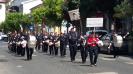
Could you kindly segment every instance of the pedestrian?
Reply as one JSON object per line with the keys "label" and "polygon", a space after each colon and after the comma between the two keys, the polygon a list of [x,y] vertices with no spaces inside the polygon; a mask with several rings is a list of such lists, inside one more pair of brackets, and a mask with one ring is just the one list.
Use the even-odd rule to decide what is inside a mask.
{"label": "pedestrian", "polygon": [[75,61],[75,57],[77,52],[77,44],[78,38],[78,34],[74,28],[72,28],[68,35],[69,39],[69,46],[70,54],[71,62]]}
{"label": "pedestrian", "polygon": [[34,51],[34,49],[36,45],[36,40],[37,42],[36,38],[32,32],[28,35],[28,47],[26,48],[27,56],[27,60],[32,60],[32,55]]}
{"label": "pedestrian", "polygon": [[98,55],[99,51],[98,53],[98,44],[97,44],[99,40],[96,36],[94,32],[92,32],[92,34],[88,37],[87,42],[87,43],[89,47],[88,49],[90,58],[90,64],[91,68],[93,65],[96,66]]}

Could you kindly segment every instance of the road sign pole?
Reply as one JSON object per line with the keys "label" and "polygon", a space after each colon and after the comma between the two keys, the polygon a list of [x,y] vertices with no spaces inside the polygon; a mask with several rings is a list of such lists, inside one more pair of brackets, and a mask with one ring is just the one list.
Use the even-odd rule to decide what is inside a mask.
{"label": "road sign pole", "polygon": [[80,32],[82,33],[83,32],[82,28],[83,28],[82,24],[82,20],[80,18],[80,29],[81,27]]}

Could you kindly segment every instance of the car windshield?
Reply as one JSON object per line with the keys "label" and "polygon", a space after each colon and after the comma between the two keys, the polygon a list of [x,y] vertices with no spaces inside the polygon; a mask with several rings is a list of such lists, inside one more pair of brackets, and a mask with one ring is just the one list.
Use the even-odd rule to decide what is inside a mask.
{"label": "car windshield", "polygon": [[[100,37],[98,38],[101,38],[105,35],[109,33],[105,31],[102,31],[96,30],[95,33],[96,34]],[[87,34],[88,35],[92,34],[92,31],[88,31]]]}

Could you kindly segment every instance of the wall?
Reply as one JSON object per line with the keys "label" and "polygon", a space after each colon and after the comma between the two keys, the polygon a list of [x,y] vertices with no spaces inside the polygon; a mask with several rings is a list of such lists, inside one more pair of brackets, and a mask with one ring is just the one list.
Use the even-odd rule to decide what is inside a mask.
{"label": "wall", "polygon": [[5,4],[4,3],[0,3],[0,23],[4,22],[5,20],[5,9],[6,11]]}
{"label": "wall", "polygon": [[19,9],[24,13],[22,14],[27,14],[31,13],[31,9],[43,3],[42,2],[41,0],[31,0],[33,1],[28,1],[30,2],[26,1],[21,3],[22,4],[22,8],[21,6],[22,9]]}

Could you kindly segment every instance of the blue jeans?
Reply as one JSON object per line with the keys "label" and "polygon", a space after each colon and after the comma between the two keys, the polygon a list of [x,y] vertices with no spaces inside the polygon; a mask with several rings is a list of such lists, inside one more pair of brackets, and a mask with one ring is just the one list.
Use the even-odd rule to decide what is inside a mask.
{"label": "blue jeans", "polygon": [[98,53],[98,47],[96,46],[92,47],[90,46],[89,50],[90,60],[91,65],[92,64],[96,64],[97,63]]}

